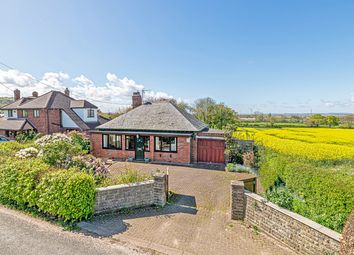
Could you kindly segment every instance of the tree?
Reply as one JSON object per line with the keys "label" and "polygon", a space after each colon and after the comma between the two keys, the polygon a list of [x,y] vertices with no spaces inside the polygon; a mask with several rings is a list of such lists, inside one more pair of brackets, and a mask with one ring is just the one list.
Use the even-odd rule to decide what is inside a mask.
{"label": "tree", "polygon": [[330,115],[332,116],[327,116],[326,119],[326,124],[330,127],[334,126],[338,126],[339,125],[339,121],[340,121],[338,117],[334,116]]}
{"label": "tree", "polygon": [[340,122],[344,125],[349,128],[352,128],[354,125],[354,115],[347,115],[342,117]]}
{"label": "tree", "polygon": [[208,124],[210,128],[223,129],[228,125],[232,125],[237,123],[237,115],[235,111],[231,108],[222,103],[216,103],[214,99],[209,98],[204,98],[196,100],[193,107],[192,112],[198,119]]}
{"label": "tree", "polygon": [[321,125],[326,124],[326,118],[320,114],[314,114],[312,115],[306,119],[306,124],[310,126],[314,126],[319,127]]}

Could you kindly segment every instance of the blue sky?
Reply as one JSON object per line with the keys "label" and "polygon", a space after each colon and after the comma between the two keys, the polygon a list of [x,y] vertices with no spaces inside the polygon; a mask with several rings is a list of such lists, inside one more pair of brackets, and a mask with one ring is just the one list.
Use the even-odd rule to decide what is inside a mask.
{"label": "blue sky", "polygon": [[[249,113],[253,111],[272,112],[354,112],[354,1],[326,0],[299,0],[189,1],[134,1],[28,1],[6,0],[1,2],[0,61],[14,67],[19,71],[9,70],[0,65],[0,81],[12,89],[19,86],[26,94],[32,89],[45,90],[34,78],[58,88],[69,86],[79,96],[99,101],[115,102],[101,106],[111,110],[128,102],[131,91],[144,87],[156,95],[163,93],[190,102],[198,98],[208,96],[232,106],[239,113]],[[0,95],[12,94],[1,86]]]}

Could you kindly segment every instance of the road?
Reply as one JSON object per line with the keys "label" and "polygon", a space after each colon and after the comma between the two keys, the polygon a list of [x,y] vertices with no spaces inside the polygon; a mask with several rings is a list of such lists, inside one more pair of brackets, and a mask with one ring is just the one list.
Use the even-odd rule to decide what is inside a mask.
{"label": "road", "polygon": [[47,222],[29,216],[17,211],[8,209],[0,205],[0,254],[3,255],[54,255],[89,255],[111,255],[133,255],[150,254],[138,250],[133,247],[123,244],[114,243],[111,239],[106,238],[102,239],[62,230],[62,228]]}

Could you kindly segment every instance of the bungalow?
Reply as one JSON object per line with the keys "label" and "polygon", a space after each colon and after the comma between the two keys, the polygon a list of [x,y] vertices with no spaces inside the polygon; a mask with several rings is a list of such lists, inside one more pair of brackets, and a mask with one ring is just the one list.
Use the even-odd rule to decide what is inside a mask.
{"label": "bungalow", "polygon": [[85,132],[94,128],[108,121],[97,114],[97,107],[86,100],[76,100],[71,97],[68,89],[66,89],[64,93],[57,91],[51,91],[39,96],[37,92],[33,92],[31,97],[21,97],[20,90],[16,89],[14,92],[14,102],[0,108],[0,110],[4,112],[4,117],[0,119],[0,135],[13,136],[18,132],[32,129],[44,134],[49,134],[57,132],[64,132],[72,130],[76,130]]}
{"label": "bungalow", "polygon": [[225,143],[222,131],[209,129],[207,125],[177,106],[169,102],[164,102],[148,103],[142,104],[142,100],[139,92],[135,92],[133,96],[133,109],[130,111],[98,127],[90,132],[92,152],[96,157],[111,158],[122,160],[132,159],[137,160],[144,160],[148,159],[157,162],[162,162],[183,164],[202,163],[225,163],[224,148],[225,150]]}

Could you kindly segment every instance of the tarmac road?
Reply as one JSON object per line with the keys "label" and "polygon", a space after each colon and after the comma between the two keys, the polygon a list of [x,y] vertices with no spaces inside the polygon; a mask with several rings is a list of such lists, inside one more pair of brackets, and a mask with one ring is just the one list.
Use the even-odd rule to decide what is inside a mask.
{"label": "tarmac road", "polygon": [[107,238],[102,239],[62,230],[62,228],[20,212],[6,208],[0,205],[0,255],[70,255],[74,254],[77,255],[111,255],[132,255],[151,254],[145,253],[127,245],[115,243],[111,239]]}

